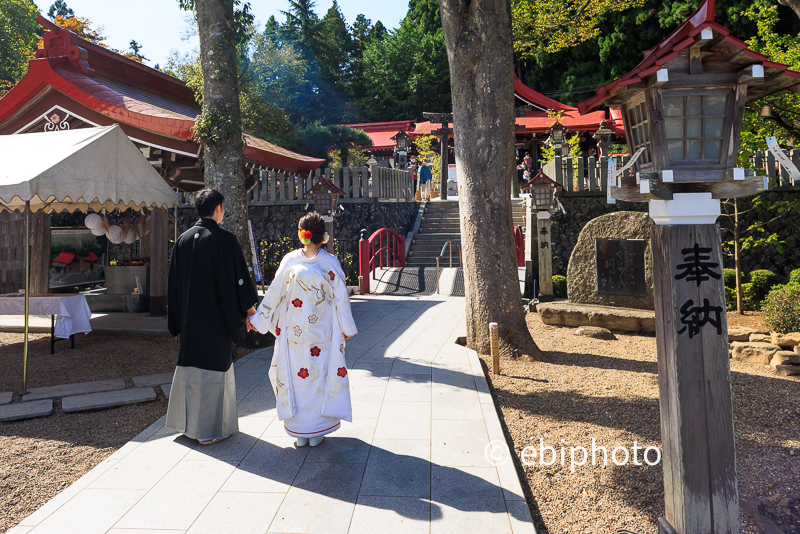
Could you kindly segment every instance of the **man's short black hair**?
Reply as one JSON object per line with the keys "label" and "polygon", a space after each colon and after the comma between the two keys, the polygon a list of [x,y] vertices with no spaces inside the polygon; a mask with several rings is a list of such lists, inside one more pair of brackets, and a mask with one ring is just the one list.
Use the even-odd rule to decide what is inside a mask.
{"label": "man's short black hair", "polygon": [[213,216],[217,206],[223,204],[225,197],[220,192],[215,189],[210,188],[206,188],[197,193],[195,197],[195,206],[200,217],[209,217]]}

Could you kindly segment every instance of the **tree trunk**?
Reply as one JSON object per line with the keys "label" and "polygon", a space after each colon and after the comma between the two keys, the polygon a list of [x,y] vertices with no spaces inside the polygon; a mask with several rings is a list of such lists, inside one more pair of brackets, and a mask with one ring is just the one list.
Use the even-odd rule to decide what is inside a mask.
{"label": "tree trunk", "polygon": [[800,0],[778,0],[778,3],[792,9],[799,20],[800,18]]}
{"label": "tree trunk", "polygon": [[203,109],[195,127],[197,139],[204,145],[204,174],[206,187],[217,189],[225,196],[225,216],[222,226],[237,237],[252,275],[252,259],[249,236],[247,203],[245,187],[243,147],[239,91],[238,53],[235,42],[234,0],[196,0],[196,6],[203,84]]}
{"label": "tree trunk", "polygon": [[467,342],[469,347],[483,354],[490,354],[488,324],[498,322],[501,354],[514,357],[521,355],[540,361],[548,361],[533,340],[525,322],[516,266],[510,198],[515,125],[510,0],[441,0],[442,21],[450,66],[456,165],[458,174],[461,229],[463,249],[466,302]]}
{"label": "tree trunk", "polygon": [[736,283],[737,307],[737,314],[744,315],[743,304],[742,281],[741,256],[740,227],[739,222],[738,199],[734,199],[734,211],[733,234],[735,263]]}

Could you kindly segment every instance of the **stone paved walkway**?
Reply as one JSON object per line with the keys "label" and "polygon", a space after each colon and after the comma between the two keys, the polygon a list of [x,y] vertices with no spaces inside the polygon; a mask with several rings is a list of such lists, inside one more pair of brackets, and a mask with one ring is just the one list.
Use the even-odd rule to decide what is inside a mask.
{"label": "stone paved walkway", "polygon": [[274,397],[267,376],[272,349],[255,352],[236,363],[237,395],[239,399],[240,433],[216,445],[202,446],[165,428],[163,418],[10,531],[14,534],[69,533],[165,534],[230,533],[382,533],[535,534],[513,463],[509,460],[496,467],[486,459],[485,450],[491,440],[505,440],[477,355],[453,342],[465,331],[463,298],[358,297],[351,298],[360,334],[346,345],[353,398],[354,423],[346,423],[316,448],[297,448],[276,417]]}

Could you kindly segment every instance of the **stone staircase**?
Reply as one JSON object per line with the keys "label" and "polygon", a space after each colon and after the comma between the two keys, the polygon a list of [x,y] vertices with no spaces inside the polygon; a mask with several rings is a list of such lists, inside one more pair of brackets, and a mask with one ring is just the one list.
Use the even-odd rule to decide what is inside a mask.
{"label": "stone staircase", "polygon": [[[459,203],[455,201],[433,201],[428,204],[423,215],[419,231],[415,236],[406,259],[407,267],[435,267],[437,258],[448,241],[452,241],[453,251],[453,267],[461,267],[458,257],[458,248],[461,244],[459,209]],[[525,220],[525,207],[523,199],[512,199],[513,224],[524,228]],[[445,249],[445,254],[440,263],[441,267],[449,267],[449,250]]]}
{"label": "stone staircase", "polygon": [[[452,241],[453,251],[453,267],[460,266],[458,259],[458,248],[461,242],[459,211],[459,203],[455,201],[434,201],[427,204],[418,232],[415,236],[406,259],[406,265],[410,267],[435,267],[437,258],[441,252],[442,248],[448,241]],[[447,249],[445,253],[446,257],[441,263],[441,267],[449,267],[449,255]]]}

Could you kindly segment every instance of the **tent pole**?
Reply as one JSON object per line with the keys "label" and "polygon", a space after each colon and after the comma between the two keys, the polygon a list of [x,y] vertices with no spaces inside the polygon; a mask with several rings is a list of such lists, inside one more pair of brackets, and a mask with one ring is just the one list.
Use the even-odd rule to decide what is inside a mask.
{"label": "tent pole", "polygon": [[24,335],[24,350],[23,373],[23,384],[22,393],[27,394],[27,367],[28,351],[29,329],[29,296],[30,285],[29,281],[30,275],[30,253],[29,249],[30,245],[30,202],[28,199],[25,204],[25,216],[26,220],[25,229],[25,246],[24,250],[25,258],[25,312]]}

